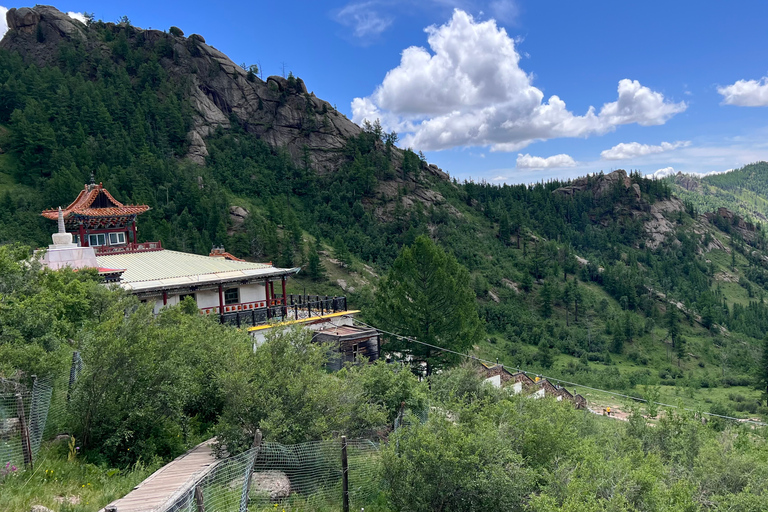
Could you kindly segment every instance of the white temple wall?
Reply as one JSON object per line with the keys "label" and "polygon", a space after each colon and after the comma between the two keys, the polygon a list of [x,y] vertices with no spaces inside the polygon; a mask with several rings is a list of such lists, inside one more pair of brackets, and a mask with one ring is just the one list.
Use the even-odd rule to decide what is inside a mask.
{"label": "white temple wall", "polygon": [[210,289],[196,292],[196,297],[198,308],[202,309],[206,308],[219,307],[219,295],[217,289]]}

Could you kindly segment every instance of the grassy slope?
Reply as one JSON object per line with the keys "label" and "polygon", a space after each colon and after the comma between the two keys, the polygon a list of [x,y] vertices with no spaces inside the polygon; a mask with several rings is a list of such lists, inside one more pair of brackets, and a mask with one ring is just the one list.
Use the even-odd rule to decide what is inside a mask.
{"label": "grassy slope", "polygon": [[98,510],[112,501],[124,495],[160,466],[160,462],[148,463],[138,463],[132,468],[120,470],[82,462],[76,459],[72,461],[67,460],[67,446],[65,441],[47,443],[42,448],[33,471],[26,471],[22,468],[2,479],[2,491],[0,495],[0,510],[7,512],[28,512],[33,505],[43,505],[53,510],[71,512],[90,512]]}

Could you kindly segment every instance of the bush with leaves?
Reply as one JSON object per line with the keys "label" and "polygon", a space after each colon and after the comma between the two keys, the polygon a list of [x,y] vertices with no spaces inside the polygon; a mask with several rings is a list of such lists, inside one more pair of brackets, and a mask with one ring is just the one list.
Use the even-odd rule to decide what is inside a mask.
{"label": "bush with leaves", "polygon": [[72,433],[79,441],[85,454],[95,460],[104,459],[113,464],[130,464],[139,459],[150,460],[154,457],[168,459],[181,453],[192,444],[200,441],[220,413],[223,400],[218,382],[225,360],[250,347],[248,335],[200,316],[195,309],[191,315],[184,306],[165,309],[156,317],[149,305],[140,305],[135,298],[125,296],[115,302],[100,323],[82,334],[82,356],[85,364],[72,394],[70,417]]}
{"label": "bush with leaves", "polygon": [[369,435],[374,431],[384,431],[397,413],[401,402],[414,407],[423,405],[425,391],[415,377],[406,371],[396,372],[394,368],[381,362],[370,366],[349,367],[337,372],[329,372],[325,367],[332,353],[330,347],[312,342],[311,333],[300,329],[270,332],[266,341],[253,351],[239,352],[228,359],[227,368],[221,378],[225,402],[217,433],[220,444],[230,453],[237,453],[250,447],[256,429],[261,429],[265,439],[288,444],[328,438],[343,434],[350,436]]}
{"label": "bush with leaves", "polygon": [[[426,423],[414,422],[397,431],[383,451],[382,458],[383,476],[388,498],[394,510],[414,512],[431,511],[457,512],[489,510],[523,511],[527,494],[534,489],[535,473],[524,465],[523,457],[517,453],[493,422],[463,409],[454,409],[450,415],[439,411],[433,412]],[[466,416],[472,421],[463,421]]]}

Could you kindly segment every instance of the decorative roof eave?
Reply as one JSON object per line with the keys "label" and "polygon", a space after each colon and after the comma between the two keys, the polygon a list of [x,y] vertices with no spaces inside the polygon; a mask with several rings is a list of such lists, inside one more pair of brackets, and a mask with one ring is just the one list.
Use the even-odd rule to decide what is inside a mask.
{"label": "decorative roof eave", "polygon": [[[147,205],[125,205],[114,198],[101,184],[86,185],[75,200],[63,210],[64,219],[68,220],[71,215],[78,215],[90,217],[133,215],[144,213],[151,208]],[[103,208],[90,208],[100,193],[103,193],[106,197],[114,206]],[[58,216],[58,209],[50,209],[42,212],[41,215],[52,220],[56,220]]]}

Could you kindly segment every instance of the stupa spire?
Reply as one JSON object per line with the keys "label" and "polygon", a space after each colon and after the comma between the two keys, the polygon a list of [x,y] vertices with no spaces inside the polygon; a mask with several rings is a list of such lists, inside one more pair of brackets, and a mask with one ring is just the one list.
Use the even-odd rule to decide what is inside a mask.
{"label": "stupa spire", "polygon": [[66,233],[65,225],[64,220],[63,213],[61,208],[59,205],[58,210],[58,233]]}

